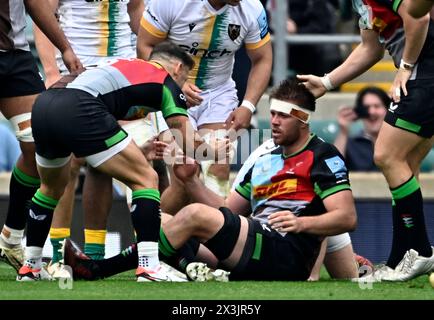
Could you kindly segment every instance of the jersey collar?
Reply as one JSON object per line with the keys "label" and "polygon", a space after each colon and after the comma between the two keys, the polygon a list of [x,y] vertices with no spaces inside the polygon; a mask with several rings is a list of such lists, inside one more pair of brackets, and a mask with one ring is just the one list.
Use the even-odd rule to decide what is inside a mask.
{"label": "jersey collar", "polygon": [[217,10],[210,4],[208,0],[203,0],[204,3],[208,10],[213,14],[218,15],[222,13],[228,8],[228,4],[226,4],[221,8],[218,10]]}
{"label": "jersey collar", "polygon": [[304,145],[298,150],[288,155],[285,155],[282,151],[282,157],[285,159],[292,157],[304,151],[311,141],[315,136],[315,134],[314,133],[310,133],[310,136]]}

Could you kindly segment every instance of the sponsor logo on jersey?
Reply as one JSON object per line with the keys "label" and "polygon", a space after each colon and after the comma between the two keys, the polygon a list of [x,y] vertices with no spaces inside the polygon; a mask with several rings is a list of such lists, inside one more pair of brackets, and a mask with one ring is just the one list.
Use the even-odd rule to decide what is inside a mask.
{"label": "sponsor logo on jersey", "polygon": [[258,186],[254,188],[253,193],[254,198],[270,198],[290,193],[295,192],[297,188],[297,179],[287,179],[282,181],[269,184],[270,185],[264,185]]}
{"label": "sponsor logo on jersey", "polygon": [[230,51],[224,48],[223,50],[211,50],[203,48],[199,48],[199,43],[195,42],[190,46],[186,45],[178,45],[182,48],[188,53],[194,56],[196,56],[202,58],[208,58],[212,59],[221,57],[227,55],[231,55],[233,51]]}
{"label": "sponsor logo on jersey", "polygon": [[260,36],[262,40],[268,33],[268,26],[267,17],[265,9],[263,9],[260,15],[257,20],[259,28],[260,28]]}
{"label": "sponsor logo on jersey", "polygon": [[228,32],[229,38],[233,41],[237,38],[239,37],[240,33],[240,25],[233,24],[229,24],[228,27]]}
{"label": "sponsor logo on jersey", "polygon": [[335,174],[336,179],[341,179],[347,176],[347,170],[344,162],[340,157],[336,156],[325,160],[326,164],[332,173]]}
{"label": "sponsor logo on jersey", "polygon": [[189,27],[190,32],[193,30],[196,25],[195,23],[191,23],[188,25]]}

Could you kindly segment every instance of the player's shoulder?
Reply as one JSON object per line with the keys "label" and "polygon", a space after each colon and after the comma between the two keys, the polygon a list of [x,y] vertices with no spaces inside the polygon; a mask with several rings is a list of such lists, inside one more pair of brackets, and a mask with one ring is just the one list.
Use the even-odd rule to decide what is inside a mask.
{"label": "player's shoulder", "polygon": [[240,10],[244,10],[246,12],[256,14],[261,13],[264,9],[263,5],[262,4],[259,0],[250,0],[248,1],[241,1],[239,5],[240,9]]}
{"label": "player's shoulder", "polygon": [[342,156],[336,147],[332,144],[323,140],[322,138],[314,134],[309,144],[308,149],[312,150],[314,152],[316,159],[332,156],[337,156],[342,157]]}

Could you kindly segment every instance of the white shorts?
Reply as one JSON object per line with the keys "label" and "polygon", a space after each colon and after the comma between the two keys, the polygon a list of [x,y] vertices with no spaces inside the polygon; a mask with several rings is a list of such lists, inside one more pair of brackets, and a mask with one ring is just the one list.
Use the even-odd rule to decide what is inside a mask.
{"label": "white shorts", "polygon": [[224,123],[233,110],[238,107],[239,102],[237,96],[237,92],[234,81],[231,79],[224,84],[213,89],[205,90],[200,94],[203,99],[202,103],[199,105],[188,109],[188,114],[190,121],[195,129],[205,124]]}
{"label": "white shorts", "polygon": [[348,245],[351,244],[351,239],[348,233],[348,232],[345,233],[333,236],[329,236],[327,239],[327,248],[326,253],[331,253],[342,249]]}
{"label": "white shorts", "polygon": [[122,126],[122,127],[135,142],[139,147],[143,146],[146,141],[153,137],[157,136],[161,133],[169,129],[164,119],[161,111],[154,113],[149,113],[146,118],[130,121]]}

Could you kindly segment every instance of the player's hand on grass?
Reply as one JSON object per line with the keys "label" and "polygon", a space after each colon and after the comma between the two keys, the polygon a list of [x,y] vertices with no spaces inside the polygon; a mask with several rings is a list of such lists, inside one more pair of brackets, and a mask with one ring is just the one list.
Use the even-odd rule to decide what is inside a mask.
{"label": "player's hand on grass", "polygon": [[411,70],[407,70],[402,68],[399,68],[395,77],[392,85],[389,91],[389,95],[395,103],[396,103],[400,102],[401,92],[407,97],[408,93],[406,86],[407,81],[410,79],[412,72]]}
{"label": "player's hand on grass", "polygon": [[252,115],[252,113],[248,108],[241,106],[240,106],[230,113],[225,123],[226,127],[230,130],[238,131],[239,129],[248,128],[250,125]]}
{"label": "player's hand on grass", "polygon": [[297,77],[301,82],[315,97],[316,98],[318,98],[324,95],[327,91],[322,82],[320,77],[313,75],[297,75]]}
{"label": "player's hand on grass", "polygon": [[271,214],[268,219],[268,222],[271,228],[279,232],[285,232],[298,233],[302,231],[303,229],[302,221],[299,217],[295,216],[292,212],[288,210],[280,211]]}
{"label": "player's hand on grass", "polygon": [[203,100],[203,98],[199,95],[202,91],[195,85],[187,81],[184,85],[182,89],[183,93],[184,93],[187,100],[187,105],[188,107],[192,107],[200,104]]}

